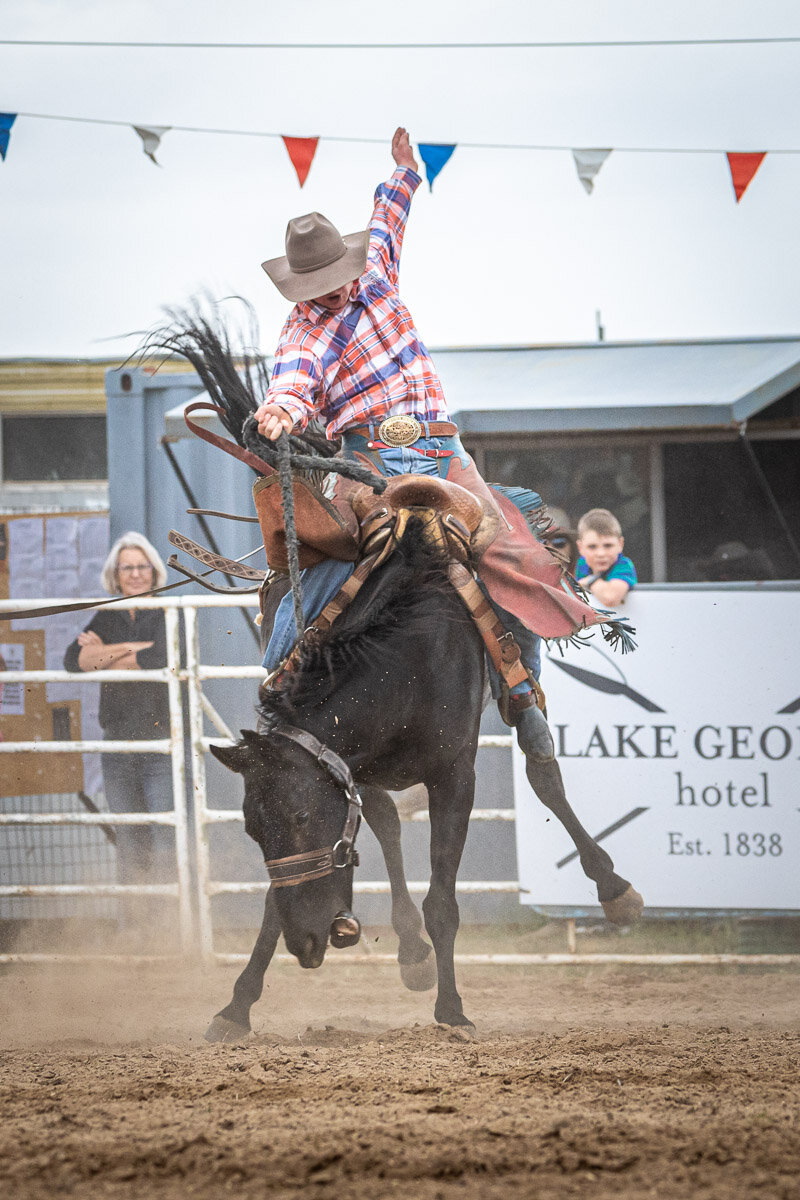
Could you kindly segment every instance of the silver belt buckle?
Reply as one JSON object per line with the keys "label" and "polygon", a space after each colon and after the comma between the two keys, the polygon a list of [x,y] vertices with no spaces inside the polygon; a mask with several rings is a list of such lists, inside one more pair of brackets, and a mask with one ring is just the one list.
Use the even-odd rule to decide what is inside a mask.
{"label": "silver belt buckle", "polygon": [[421,423],[413,416],[398,414],[387,418],[381,423],[378,429],[378,436],[379,440],[393,447],[405,447],[411,445],[422,437],[423,431]]}

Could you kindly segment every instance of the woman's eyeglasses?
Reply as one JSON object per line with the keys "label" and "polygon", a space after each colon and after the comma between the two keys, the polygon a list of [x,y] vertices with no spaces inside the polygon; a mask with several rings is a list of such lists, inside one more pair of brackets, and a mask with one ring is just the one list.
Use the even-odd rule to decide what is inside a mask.
{"label": "woman's eyeglasses", "polygon": [[145,565],[125,565],[118,567],[118,573],[127,575],[135,573],[143,573],[152,572],[153,568],[151,564]]}

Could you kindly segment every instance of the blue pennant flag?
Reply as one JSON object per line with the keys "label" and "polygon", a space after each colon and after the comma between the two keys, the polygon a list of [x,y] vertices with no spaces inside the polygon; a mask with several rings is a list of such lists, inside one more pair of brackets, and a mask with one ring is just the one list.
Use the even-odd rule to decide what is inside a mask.
{"label": "blue pennant flag", "polygon": [[424,163],[430,190],[432,190],[434,180],[448,161],[456,148],[455,144],[418,144],[419,153]]}
{"label": "blue pennant flag", "polygon": [[16,118],[16,114],[0,113],[0,158],[5,161],[7,149],[9,144],[11,128]]}

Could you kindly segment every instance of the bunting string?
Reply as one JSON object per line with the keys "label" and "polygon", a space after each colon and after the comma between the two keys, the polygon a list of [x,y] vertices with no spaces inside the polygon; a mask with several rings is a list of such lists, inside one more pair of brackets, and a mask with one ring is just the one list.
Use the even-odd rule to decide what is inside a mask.
{"label": "bunting string", "polygon": [[[620,145],[612,147],[615,153],[650,154],[725,154],[733,152],[724,147],[672,146],[651,146]],[[171,131],[212,135],[266,138],[281,140],[289,135],[271,131],[177,125],[147,127],[152,128],[166,128]],[[539,143],[473,142],[460,141],[451,144],[467,149],[483,149],[537,151],[574,151],[574,144]],[[134,122],[125,120],[17,111],[14,115],[19,118],[107,125],[128,128],[135,127]],[[387,137],[366,137],[327,134],[317,140],[341,143],[387,145]],[[800,155],[800,147],[774,147],[767,150],[736,151],[739,153],[767,153],[771,155]],[[427,143],[433,145],[443,145],[443,143]]]}
{"label": "bunting string", "polygon": [[[729,167],[736,203],[740,201],[767,154],[799,154],[800,150],[786,147],[769,150],[735,151],[704,147],[632,147],[586,148],[555,144],[464,142],[457,143],[419,142],[418,148],[431,191],[434,181],[451,158],[457,145],[465,149],[552,151],[571,152],[579,181],[588,195],[592,195],[600,170],[612,153],[654,154],[724,154]],[[279,139],[283,142],[302,188],[308,176],[320,141],[319,137],[301,137],[267,131],[172,125],[141,125],[114,119],[26,112],[16,113],[0,113],[0,159],[6,161],[12,127],[17,118],[70,122],[132,128],[140,138],[143,151],[156,166],[161,166],[155,155],[165,134],[172,132]],[[384,145],[386,139],[335,135],[326,136],[324,140],[339,143]]]}

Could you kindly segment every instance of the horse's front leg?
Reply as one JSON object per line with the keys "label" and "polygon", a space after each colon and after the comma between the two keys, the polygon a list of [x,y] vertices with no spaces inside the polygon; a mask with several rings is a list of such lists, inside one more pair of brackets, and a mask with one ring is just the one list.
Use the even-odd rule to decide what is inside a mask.
{"label": "horse's front leg", "polygon": [[250,1008],[262,995],[264,975],[275,951],[280,932],[280,925],[272,888],[267,891],[262,926],[249,961],[236,981],[231,1002],[214,1017],[204,1036],[208,1042],[234,1042],[246,1039],[251,1031]]}
{"label": "horse's front leg", "polygon": [[474,798],[475,777],[472,756],[465,754],[461,759],[443,772],[443,778],[425,782],[428,789],[431,830],[431,882],[423,906],[426,929],[431,937],[436,955],[438,991],[435,1009],[435,1020],[446,1025],[474,1027],[471,1021],[464,1015],[461,998],[456,988],[454,964],[454,943],[459,924],[459,912],[455,892],[456,878],[469,826],[469,818]]}
{"label": "horse's front leg", "polygon": [[420,935],[422,918],[408,891],[403,864],[400,820],[394,801],[384,789],[376,786],[363,786],[361,790],[364,818],[379,842],[385,862],[391,889],[391,923],[399,939],[398,959],[402,981],[409,990],[422,991],[431,989],[436,984],[436,971],[431,947]]}
{"label": "horse's front leg", "polygon": [[615,924],[624,925],[637,919],[643,908],[642,897],[628,881],[615,873],[612,859],[585,830],[568,802],[559,765],[555,759],[542,762],[526,756],[526,775],[539,800],[554,813],[574,841],[584,874],[597,884],[597,894],[607,919]]}

